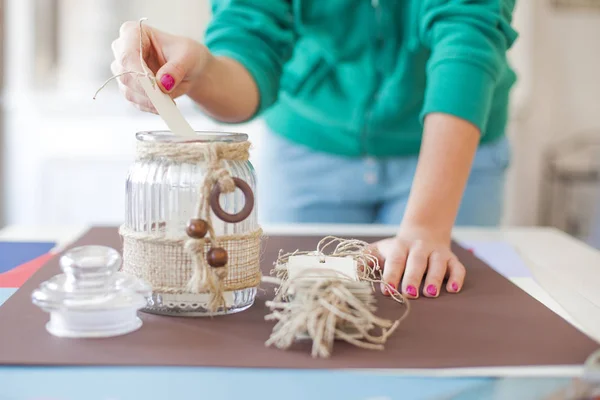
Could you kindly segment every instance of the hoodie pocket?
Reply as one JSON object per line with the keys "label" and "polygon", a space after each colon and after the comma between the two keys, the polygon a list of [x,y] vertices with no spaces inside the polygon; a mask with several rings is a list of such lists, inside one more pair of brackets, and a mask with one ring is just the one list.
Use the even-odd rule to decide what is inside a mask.
{"label": "hoodie pocket", "polygon": [[322,50],[319,45],[309,40],[305,40],[297,43],[292,57],[285,66],[283,70],[280,87],[285,92],[291,95],[297,95],[301,93],[312,93],[324,81],[326,77],[331,71],[330,65],[327,61]]}

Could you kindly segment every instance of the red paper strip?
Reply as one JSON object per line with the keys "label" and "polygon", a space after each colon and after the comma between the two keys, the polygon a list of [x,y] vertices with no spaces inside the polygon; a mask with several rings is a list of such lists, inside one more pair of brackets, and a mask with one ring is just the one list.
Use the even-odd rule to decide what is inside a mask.
{"label": "red paper strip", "polygon": [[26,281],[40,268],[50,259],[55,255],[52,253],[47,253],[4,273],[0,274],[0,287],[5,288],[18,288]]}

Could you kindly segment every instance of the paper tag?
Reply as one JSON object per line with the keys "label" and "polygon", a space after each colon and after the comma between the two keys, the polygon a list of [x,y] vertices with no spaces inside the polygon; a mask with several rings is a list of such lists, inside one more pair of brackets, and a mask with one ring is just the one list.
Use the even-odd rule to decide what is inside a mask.
{"label": "paper tag", "polygon": [[302,272],[308,269],[315,269],[332,270],[342,274],[353,280],[359,281],[357,270],[357,262],[351,257],[325,257],[313,255],[302,255],[298,256],[290,256],[287,264],[288,274],[288,278],[292,279]]}
{"label": "paper tag", "polygon": [[173,134],[183,136],[196,136],[196,133],[185,119],[173,100],[169,95],[163,93],[153,77],[140,75],[137,78],[146,93],[162,119],[163,119]]}

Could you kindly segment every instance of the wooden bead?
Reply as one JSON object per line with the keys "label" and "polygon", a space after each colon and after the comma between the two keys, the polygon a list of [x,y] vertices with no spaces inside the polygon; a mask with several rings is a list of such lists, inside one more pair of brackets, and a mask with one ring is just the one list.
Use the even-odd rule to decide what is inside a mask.
{"label": "wooden bead", "polygon": [[186,228],[186,232],[188,236],[196,239],[200,239],[205,237],[207,233],[208,229],[208,225],[206,221],[201,219],[190,219]]}
{"label": "wooden bead", "polygon": [[226,265],[228,261],[228,255],[226,250],[222,248],[211,248],[207,254],[207,261],[210,266],[216,268],[222,267]]}

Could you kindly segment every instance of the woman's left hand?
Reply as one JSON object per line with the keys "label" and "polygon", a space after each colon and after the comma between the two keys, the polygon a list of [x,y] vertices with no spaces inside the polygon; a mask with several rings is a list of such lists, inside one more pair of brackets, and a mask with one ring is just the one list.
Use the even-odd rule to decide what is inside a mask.
{"label": "woman's left hand", "polygon": [[[464,266],[453,253],[450,247],[451,240],[449,234],[439,234],[425,227],[411,226],[402,226],[396,236],[371,244],[373,254],[377,256],[383,269],[383,281],[392,286],[409,298],[417,298],[423,281],[423,295],[432,298],[438,297],[445,278],[448,278],[445,288],[449,293],[456,293],[461,290],[464,280],[466,271]],[[386,288],[382,285],[383,294],[389,294]]]}

